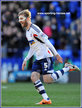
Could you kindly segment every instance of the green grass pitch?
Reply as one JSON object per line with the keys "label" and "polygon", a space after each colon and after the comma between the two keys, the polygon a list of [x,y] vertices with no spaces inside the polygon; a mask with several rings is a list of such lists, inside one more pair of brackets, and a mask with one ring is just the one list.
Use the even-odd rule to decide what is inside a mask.
{"label": "green grass pitch", "polygon": [[35,86],[31,83],[27,83],[29,82],[25,83],[11,83],[13,84],[8,83],[6,84],[2,84],[2,106],[13,107],[67,107],[65,106],[70,107],[70,106],[73,107],[80,107],[80,84],[69,84],[71,83],[67,84],[59,84],[55,83],[51,84],[44,84],[44,85],[46,89],[46,91],[48,95],[52,101],[52,104],[50,105],[38,105],[34,104],[42,100],[42,97],[38,93],[34,87]]}

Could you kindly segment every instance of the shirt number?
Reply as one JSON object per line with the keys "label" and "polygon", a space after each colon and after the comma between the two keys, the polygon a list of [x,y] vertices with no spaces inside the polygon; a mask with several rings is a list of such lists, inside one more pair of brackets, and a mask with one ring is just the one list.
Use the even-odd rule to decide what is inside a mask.
{"label": "shirt number", "polygon": [[49,63],[44,63],[44,70],[47,70],[48,64]]}

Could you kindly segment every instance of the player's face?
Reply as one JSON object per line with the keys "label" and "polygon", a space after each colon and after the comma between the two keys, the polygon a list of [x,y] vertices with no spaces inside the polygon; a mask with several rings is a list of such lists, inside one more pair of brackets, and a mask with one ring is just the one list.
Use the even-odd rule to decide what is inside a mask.
{"label": "player's face", "polygon": [[26,17],[24,15],[20,15],[19,18],[19,23],[20,23],[22,27],[27,27],[28,25],[27,20],[26,22]]}

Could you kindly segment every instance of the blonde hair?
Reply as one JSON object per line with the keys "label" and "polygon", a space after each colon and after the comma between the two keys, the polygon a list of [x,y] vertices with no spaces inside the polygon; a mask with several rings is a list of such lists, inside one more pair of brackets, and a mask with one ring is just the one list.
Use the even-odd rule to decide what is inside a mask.
{"label": "blonde hair", "polygon": [[31,12],[27,9],[24,10],[18,13],[18,16],[23,15],[26,17],[32,18],[31,17]]}

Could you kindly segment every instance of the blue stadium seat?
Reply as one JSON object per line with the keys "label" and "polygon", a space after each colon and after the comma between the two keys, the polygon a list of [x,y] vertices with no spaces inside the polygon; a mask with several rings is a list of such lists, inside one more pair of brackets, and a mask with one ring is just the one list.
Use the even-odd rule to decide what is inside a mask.
{"label": "blue stadium seat", "polygon": [[54,7],[57,7],[59,4],[60,3],[56,1],[51,3]]}
{"label": "blue stadium seat", "polygon": [[72,51],[70,50],[58,50],[58,53],[64,58],[68,57],[71,58],[72,56]]}

